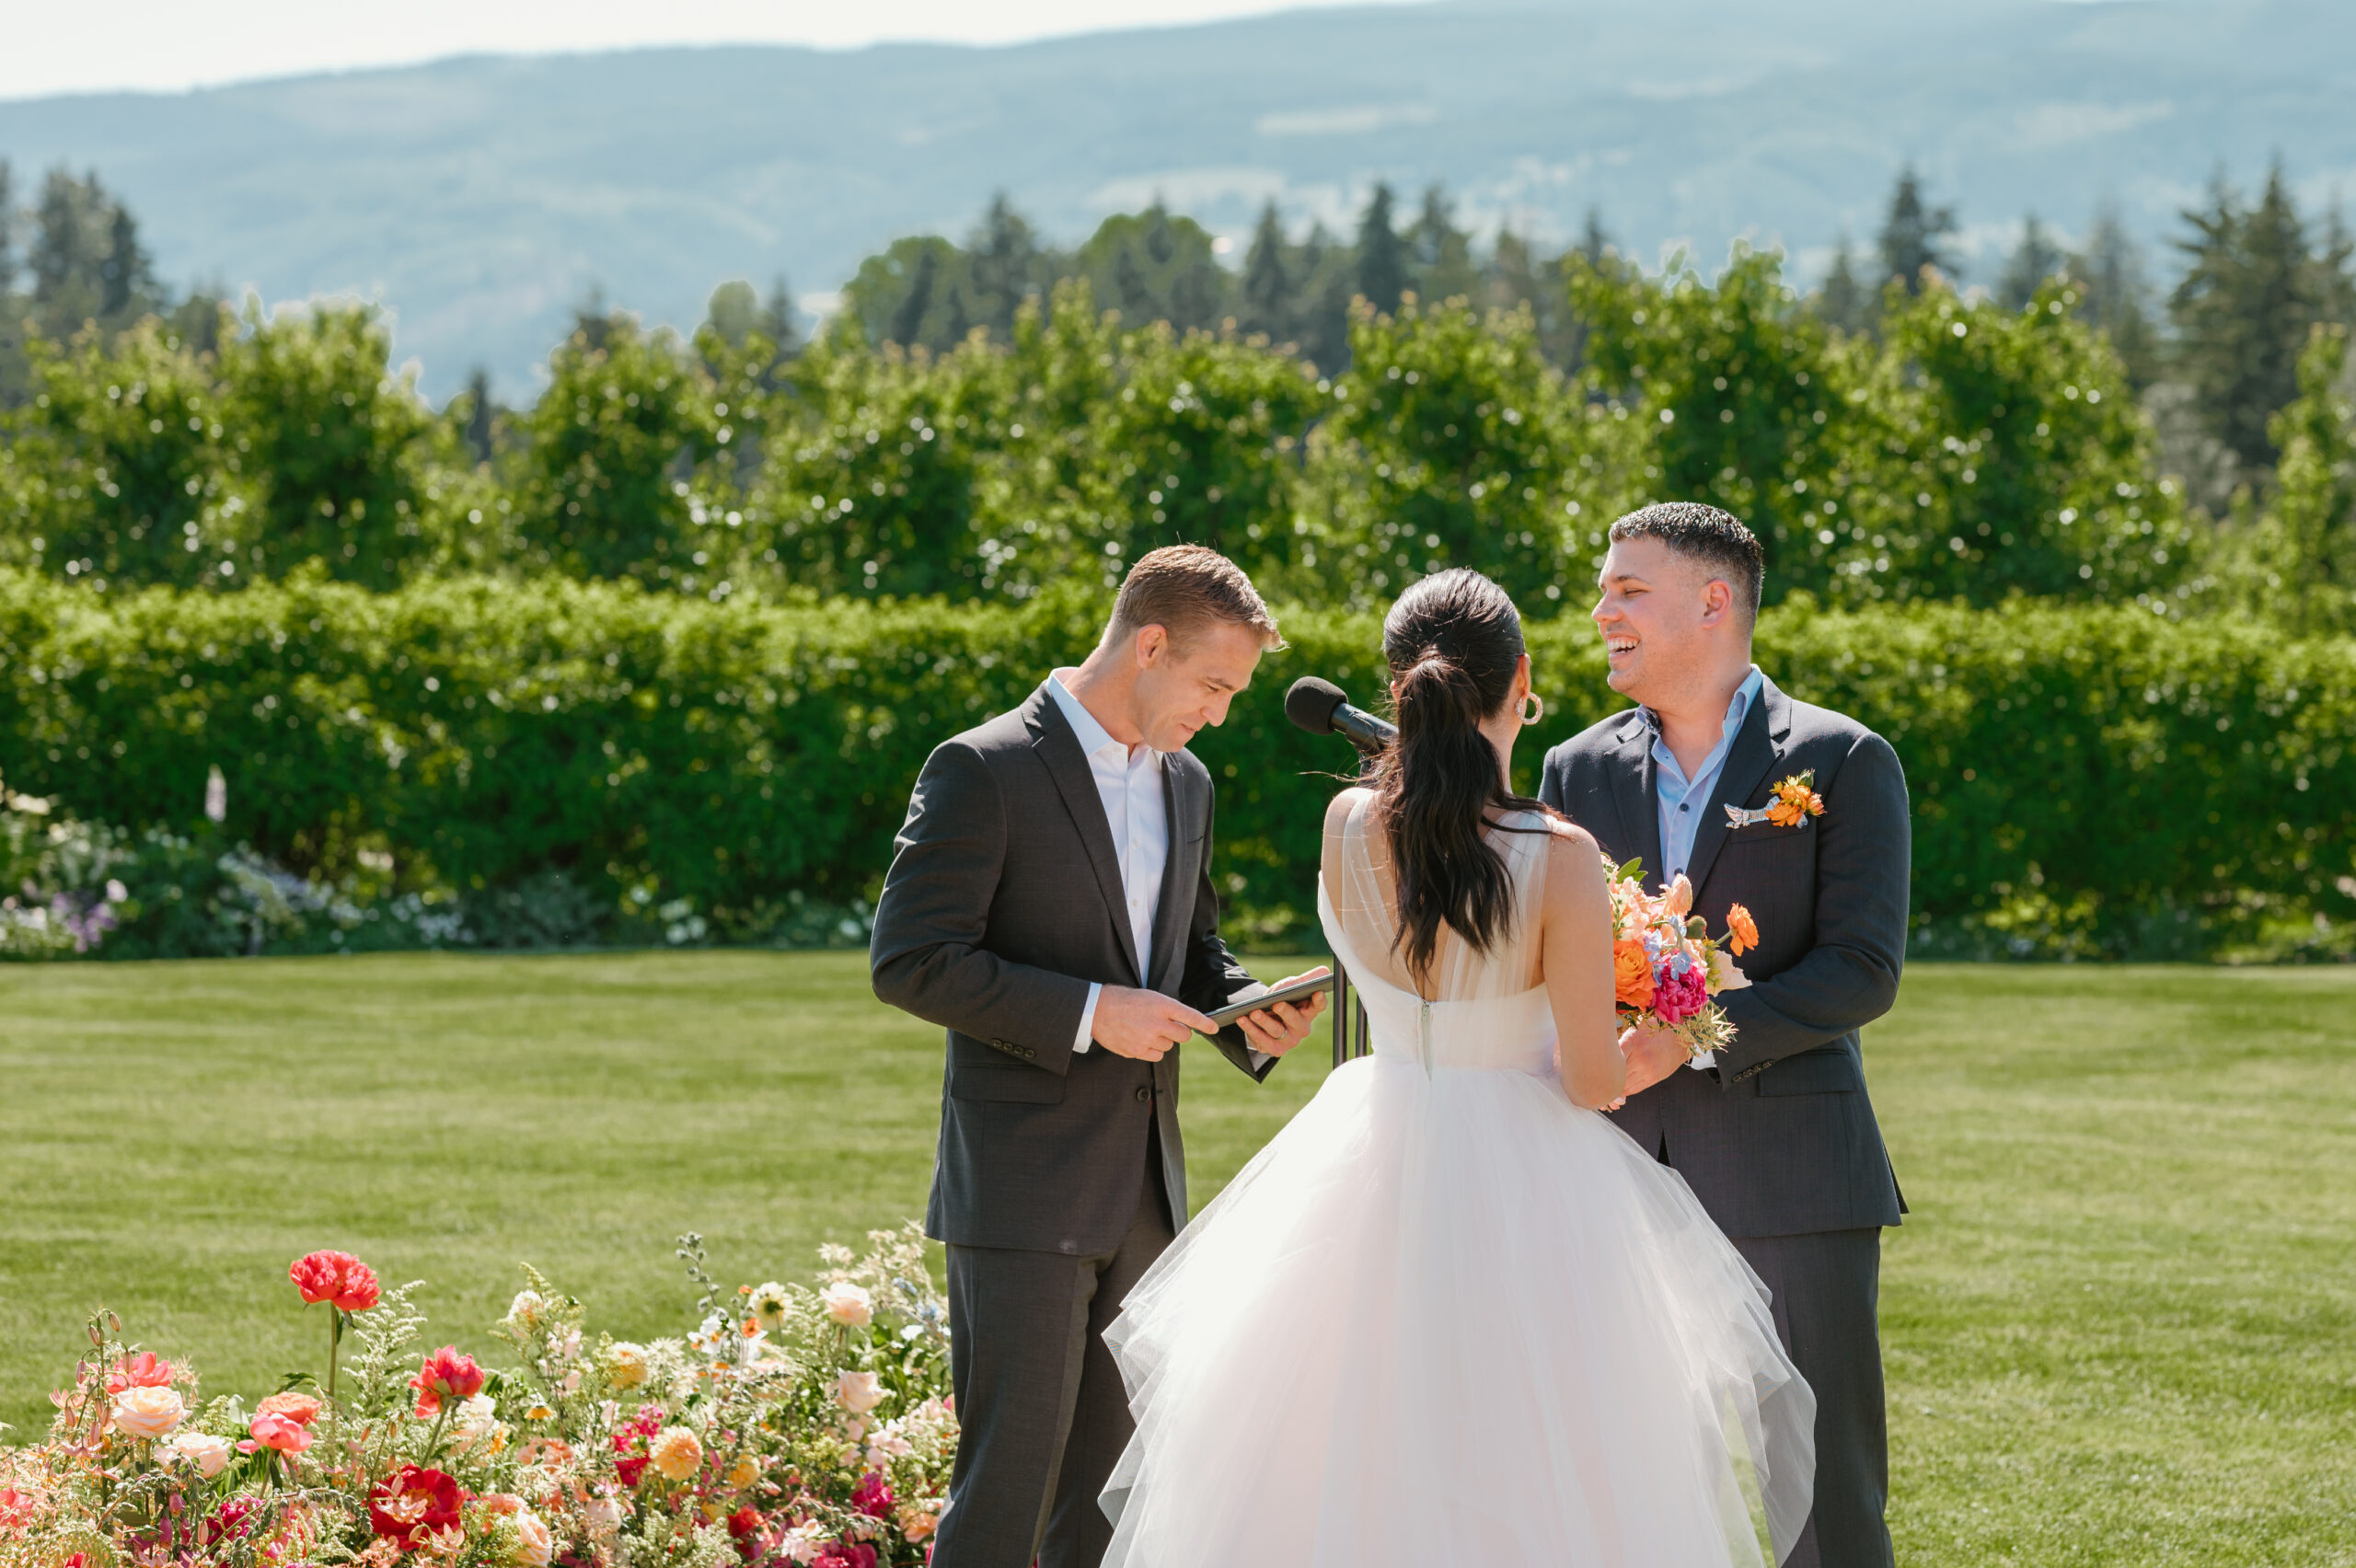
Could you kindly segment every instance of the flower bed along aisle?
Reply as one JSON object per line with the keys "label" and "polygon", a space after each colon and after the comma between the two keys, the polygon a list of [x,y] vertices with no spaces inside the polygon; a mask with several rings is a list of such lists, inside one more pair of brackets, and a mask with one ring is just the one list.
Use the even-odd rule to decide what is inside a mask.
{"label": "flower bed along aisle", "polygon": [[385,1290],[368,1267],[345,1253],[316,1252],[292,1264],[290,1297],[325,1310],[323,1375],[295,1374],[267,1398],[201,1397],[193,1366],[121,1343],[122,1324],[103,1309],[45,1442],[0,1450],[0,1562],[64,1568],[415,1563],[415,1568],[696,1568],[789,1562],[831,1568],[903,1568],[926,1562],[958,1434],[948,1395],[949,1320],[927,1270],[920,1228],[872,1232],[866,1256],[826,1246],[816,1287],[767,1284],[725,1294],[704,1272],[700,1239],[686,1236],[680,1249],[706,1316],[693,1334],[641,1344],[584,1336],[582,1307],[535,1274],[493,1332],[510,1347],[490,1368],[453,1346],[427,1349],[408,1286]]}

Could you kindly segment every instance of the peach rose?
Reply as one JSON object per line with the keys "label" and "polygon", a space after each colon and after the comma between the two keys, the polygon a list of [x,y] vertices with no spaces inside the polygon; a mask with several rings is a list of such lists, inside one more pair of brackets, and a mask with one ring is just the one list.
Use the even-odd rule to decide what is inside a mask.
{"label": "peach rose", "polygon": [[903,1535],[910,1543],[920,1543],[934,1532],[938,1520],[937,1516],[930,1503],[912,1502],[903,1505],[898,1514],[898,1522]]}
{"label": "peach rose", "polygon": [[1694,890],[1687,876],[1680,872],[1673,881],[1663,898],[1663,907],[1667,913],[1680,919],[1690,912],[1693,904]]}
{"label": "peach rose", "polygon": [[552,1558],[553,1538],[549,1526],[527,1509],[513,1516],[516,1539],[510,1560],[525,1568],[547,1568]]}
{"label": "peach rose", "polygon": [[227,1439],[207,1434],[191,1432],[175,1434],[166,1441],[166,1447],[193,1466],[203,1478],[210,1480],[218,1477],[227,1465],[232,1450]]}
{"label": "peach rose", "polygon": [[133,1386],[117,1394],[111,1410],[114,1425],[131,1436],[151,1440],[164,1436],[186,1418],[187,1407],[179,1393],[166,1386]]}
{"label": "peach rose", "polygon": [[866,1288],[844,1281],[837,1281],[825,1286],[819,1293],[821,1304],[828,1319],[836,1323],[853,1328],[864,1328],[871,1323],[872,1317],[872,1295]]}
{"label": "peach rose", "polygon": [[1623,939],[1614,942],[1613,950],[1615,1000],[1619,1005],[1642,1009],[1649,1008],[1654,1001],[1655,990],[1651,962],[1643,944],[1638,941]]}
{"label": "peach rose", "polygon": [[854,1414],[862,1414],[875,1408],[885,1397],[878,1375],[871,1371],[846,1371],[838,1376],[832,1392],[837,1402]]}
{"label": "peach rose", "polygon": [[664,1476],[674,1481],[686,1481],[696,1473],[703,1459],[703,1449],[699,1440],[693,1432],[684,1427],[673,1426],[663,1429],[649,1443],[649,1456],[653,1467]]}

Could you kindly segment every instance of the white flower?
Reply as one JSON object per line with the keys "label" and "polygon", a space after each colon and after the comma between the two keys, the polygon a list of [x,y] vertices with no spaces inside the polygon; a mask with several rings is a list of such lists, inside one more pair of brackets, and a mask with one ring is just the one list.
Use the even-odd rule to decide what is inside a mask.
{"label": "white flower", "polygon": [[774,1331],[783,1326],[790,1298],[785,1286],[772,1282],[761,1285],[751,1293],[749,1304],[752,1315],[764,1330]]}
{"label": "white flower", "polygon": [[452,1435],[461,1447],[468,1446],[496,1429],[496,1402],[491,1394],[478,1393],[458,1404],[453,1412]]}
{"label": "white flower", "polygon": [[722,1315],[715,1313],[706,1319],[696,1332],[688,1336],[687,1343],[690,1348],[707,1357],[717,1357],[728,1353],[732,1340],[731,1326]]}
{"label": "white flower", "polygon": [[866,1288],[845,1281],[836,1281],[826,1286],[820,1292],[820,1301],[827,1318],[837,1323],[854,1328],[863,1328],[869,1325],[872,1317],[872,1296]]}
{"label": "white flower", "polygon": [[[609,1381],[616,1389],[629,1389],[638,1387],[646,1381],[650,1369],[645,1347],[628,1342],[618,1342],[612,1344],[607,1351],[609,1362]],[[608,1412],[608,1422],[614,1417]]]}
{"label": "white flower", "polygon": [[1750,983],[1730,955],[1721,949],[1712,948],[1709,952],[1708,989],[1713,993],[1748,988]]}
{"label": "white flower", "polygon": [[861,1414],[875,1408],[886,1397],[877,1374],[871,1371],[845,1371],[837,1377],[832,1391],[835,1401],[854,1414]]}
{"label": "white flower", "polygon": [[232,1452],[231,1445],[227,1439],[207,1434],[191,1432],[176,1434],[166,1440],[165,1447],[194,1466],[202,1476],[208,1480],[217,1477],[227,1465]]}
{"label": "white flower", "polygon": [[619,1501],[612,1498],[600,1497],[592,1499],[583,1506],[583,1524],[593,1537],[610,1537],[618,1531],[623,1516],[623,1506]]}
{"label": "white flower", "polygon": [[814,1562],[828,1538],[824,1527],[812,1520],[793,1527],[780,1544],[780,1550],[797,1564],[808,1564]]}
{"label": "white flower", "polygon": [[526,1289],[518,1293],[514,1298],[507,1315],[508,1320],[526,1328],[537,1327],[542,1311],[546,1305],[545,1299],[534,1290]]}

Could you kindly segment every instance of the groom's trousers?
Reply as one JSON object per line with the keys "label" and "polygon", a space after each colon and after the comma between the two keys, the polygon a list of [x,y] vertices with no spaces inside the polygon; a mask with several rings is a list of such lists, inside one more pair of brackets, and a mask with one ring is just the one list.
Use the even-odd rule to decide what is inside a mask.
{"label": "groom's trousers", "polygon": [[1149,1136],[1147,1170],[1137,1216],[1114,1251],[1086,1259],[1045,1252],[952,1246],[947,1248],[954,1400],[962,1431],[951,1484],[952,1505],[941,1519],[931,1559],[933,1568],[1097,1568],[1110,1542],[1113,1528],[1097,1501],[1134,1428],[1118,1366],[1102,1338],[1131,1287],[1172,1240],[1158,1136]]}
{"label": "groom's trousers", "polygon": [[1817,1399],[1814,1506],[1807,1525],[1783,1568],[1891,1568],[1894,1552],[1885,1521],[1888,1470],[1884,1384],[1877,1338],[1879,1228],[1734,1239],[1734,1243],[1773,1294],[1772,1312],[1784,1347]]}

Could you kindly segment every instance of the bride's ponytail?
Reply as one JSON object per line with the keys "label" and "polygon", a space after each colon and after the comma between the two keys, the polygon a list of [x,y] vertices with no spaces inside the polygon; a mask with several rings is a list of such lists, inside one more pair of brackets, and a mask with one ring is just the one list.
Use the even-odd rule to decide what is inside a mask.
{"label": "bride's ponytail", "polygon": [[1502,588],[1478,572],[1459,569],[1425,579],[1400,597],[1385,621],[1384,647],[1392,672],[1400,740],[1380,763],[1372,780],[1397,879],[1402,956],[1412,974],[1427,980],[1443,925],[1453,929],[1476,951],[1484,951],[1509,932],[1514,917],[1511,882],[1502,859],[1483,836],[1497,811],[1535,806],[1507,790],[1497,755],[1480,726],[1506,705],[1525,647],[1518,614]]}

